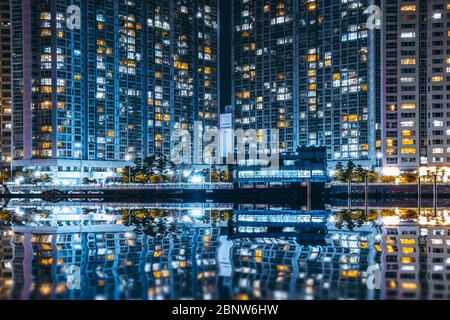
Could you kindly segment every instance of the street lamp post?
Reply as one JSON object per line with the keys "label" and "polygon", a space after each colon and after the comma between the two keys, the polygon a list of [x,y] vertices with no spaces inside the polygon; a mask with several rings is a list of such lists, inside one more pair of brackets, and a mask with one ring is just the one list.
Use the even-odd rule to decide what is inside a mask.
{"label": "street lamp post", "polygon": [[129,171],[128,169],[129,173],[128,171],[128,176],[129,180],[128,178],[128,183],[131,184],[131,166],[129,166]]}
{"label": "street lamp post", "polygon": [[12,157],[10,160],[10,179],[9,179],[12,183],[13,179],[13,170]]}
{"label": "street lamp post", "polygon": [[[128,165],[128,183],[130,186],[131,182],[131,165]],[[125,158],[126,161],[128,162],[132,160],[132,159],[131,155],[128,154]]]}
{"label": "street lamp post", "polygon": [[14,156],[15,152],[15,147],[13,144],[11,148],[10,165],[10,181],[12,184],[13,180],[13,161],[15,154]]}

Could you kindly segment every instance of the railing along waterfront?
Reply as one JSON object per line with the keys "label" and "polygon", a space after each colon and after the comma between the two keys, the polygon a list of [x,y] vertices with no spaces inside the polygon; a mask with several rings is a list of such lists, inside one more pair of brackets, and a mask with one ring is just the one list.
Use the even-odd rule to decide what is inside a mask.
{"label": "railing along waterfront", "polygon": [[73,208],[81,208],[110,209],[118,210],[123,209],[151,209],[174,210],[218,210],[234,210],[234,204],[224,203],[164,203],[147,203],[117,202],[98,202],[94,201],[80,202],[76,202],[64,201],[55,203],[51,202],[19,201],[13,200],[9,202],[9,208],[13,208],[17,207],[24,208],[63,208],[69,206]]}
{"label": "railing along waterfront", "polygon": [[64,185],[24,185],[8,184],[7,187],[11,193],[22,192],[39,193],[47,191],[57,190],[62,192],[81,191],[89,192],[113,190],[206,190],[229,189],[233,189],[233,183],[203,183],[199,184],[185,183],[168,183],[166,184],[118,184],[96,185],[72,185],[68,186]]}

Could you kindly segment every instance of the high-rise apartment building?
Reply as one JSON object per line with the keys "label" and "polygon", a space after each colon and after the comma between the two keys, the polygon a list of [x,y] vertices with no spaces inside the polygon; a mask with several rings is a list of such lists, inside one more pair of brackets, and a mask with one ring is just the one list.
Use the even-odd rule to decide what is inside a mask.
{"label": "high-rise apartment building", "polygon": [[297,56],[296,45],[295,22],[297,11],[293,1],[289,0],[285,1],[244,1],[234,0],[233,5],[233,36],[232,41],[233,49],[233,88],[232,103],[234,107],[235,128],[246,130],[250,129],[261,130],[274,128],[279,129],[280,136],[279,138],[281,151],[293,151],[297,145],[297,139],[295,135],[296,85],[297,66],[295,56]]}
{"label": "high-rise apartment building", "polygon": [[323,145],[327,147],[328,158],[331,163],[339,161],[354,161],[368,167],[376,166],[377,150],[380,146],[380,88],[380,32],[369,18],[374,13],[369,7],[378,3],[374,0],[356,1],[323,1],[301,1],[299,5],[298,38],[298,61],[299,65],[298,92],[298,112],[296,119],[298,126],[298,143],[302,145]]}
{"label": "high-rise apartment building", "polygon": [[237,128],[258,130],[276,128],[280,131],[280,147],[282,151],[294,151],[297,146],[304,145],[326,146],[330,163],[350,160],[369,167],[375,166],[381,137],[380,124],[381,87],[379,65],[380,31],[376,28],[370,28],[368,21],[373,11],[367,9],[372,5],[376,5],[376,1],[298,1],[239,1],[233,1],[233,73],[233,95],[235,111],[235,124]]}
{"label": "high-rise apartment building", "polygon": [[181,129],[190,131],[192,144],[192,151],[197,153],[201,146],[193,142],[198,140],[195,134],[194,122],[201,123],[203,128],[218,128],[219,116],[219,25],[218,16],[219,6],[217,0],[193,0],[187,1],[167,0],[148,1],[147,13],[148,21],[147,63],[148,67],[148,132],[148,150],[149,154],[161,153],[169,155],[174,144],[180,142],[176,141],[171,142],[170,138],[174,130]]}
{"label": "high-rise apartment building", "polygon": [[450,37],[449,29],[450,17],[450,4],[446,1],[429,1],[425,0],[409,1],[392,0],[383,2],[383,64],[384,68],[383,99],[383,148],[385,173],[393,175],[408,171],[414,171],[421,167],[441,167],[449,166],[450,158],[450,105]]}
{"label": "high-rise apartment building", "polygon": [[74,172],[83,172],[90,176],[106,177],[125,164],[128,157],[139,157],[143,155],[141,143],[143,130],[141,122],[143,110],[142,79],[143,63],[139,60],[144,42],[142,31],[142,3],[138,1],[76,1],[54,0],[41,2],[27,1],[12,1],[13,25],[13,57],[14,83],[13,87],[14,123],[14,166],[35,168],[40,171],[49,171],[63,178],[77,177]]}
{"label": "high-rise apartment building", "polygon": [[145,153],[143,141],[144,129],[145,78],[145,48],[146,42],[144,30],[145,24],[144,1],[121,1],[110,0],[106,1],[82,1],[87,15],[85,25],[85,43],[87,49],[84,53],[85,63],[82,73],[86,80],[85,97],[87,104],[85,142],[81,145],[84,149],[83,159],[91,160],[124,161],[131,159],[142,158]]}
{"label": "high-rise apartment building", "polygon": [[12,120],[11,95],[11,30],[10,7],[10,0],[1,0],[0,3],[0,170],[7,168],[9,168],[12,157],[11,156],[11,142]]}
{"label": "high-rise apartment building", "polygon": [[[29,167],[43,172],[47,171],[62,178],[80,179],[79,172],[83,172],[85,177],[106,178],[133,160],[157,153],[169,155],[175,142],[171,142],[172,132],[177,129],[187,129],[194,138],[194,122],[199,121],[203,128],[218,127],[219,102],[219,51],[218,0],[167,1],[155,0],[120,1],[110,0],[53,0],[42,2],[12,0],[13,24],[13,45],[14,167]],[[193,144],[192,151],[200,147]]]}

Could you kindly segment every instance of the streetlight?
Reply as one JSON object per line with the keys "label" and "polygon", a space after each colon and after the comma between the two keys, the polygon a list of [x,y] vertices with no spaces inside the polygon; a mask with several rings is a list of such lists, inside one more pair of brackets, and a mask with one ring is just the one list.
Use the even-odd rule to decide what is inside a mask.
{"label": "streetlight", "polygon": [[10,177],[9,181],[12,182],[13,180],[13,154],[10,158],[9,156],[10,170]]}
{"label": "streetlight", "polygon": [[15,148],[14,143],[10,143],[12,144],[11,150],[10,163],[10,181],[13,182],[13,161],[15,157]]}

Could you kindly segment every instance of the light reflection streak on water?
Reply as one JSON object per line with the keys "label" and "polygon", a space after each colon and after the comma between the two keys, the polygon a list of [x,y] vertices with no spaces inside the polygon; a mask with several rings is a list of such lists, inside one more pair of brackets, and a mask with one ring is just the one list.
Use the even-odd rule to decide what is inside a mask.
{"label": "light reflection streak on water", "polygon": [[[436,216],[432,209],[424,208],[420,215],[415,208],[397,208],[347,211],[341,208],[334,208],[322,219],[319,211],[312,216],[300,211],[286,211],[287,208],[264,205],[233,206],[216,204],[100,205],[92,206],[36,203],[27,205],[11,205],[0,211],[0,298],[5,299],[443,299],[449,298],[450,238],[449,209],[438,209]],[[380,290],[368,290],[366,269],[375,264],[381,265],[382,285]],[[259,221],[252,225],[255,215]]]}

